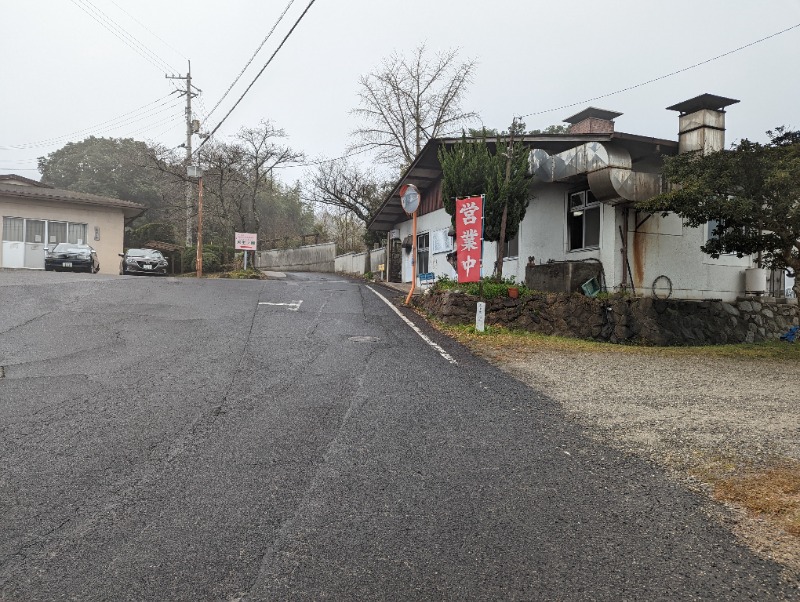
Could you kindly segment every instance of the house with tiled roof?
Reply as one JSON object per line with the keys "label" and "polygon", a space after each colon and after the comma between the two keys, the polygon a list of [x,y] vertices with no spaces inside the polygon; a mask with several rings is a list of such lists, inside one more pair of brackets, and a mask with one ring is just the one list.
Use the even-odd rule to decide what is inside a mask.
{"label": "house with tiled roof", "polygon": [[78,244],[88,244],[96,249],[99,260],[101,273],[117,274],[119,264],[118,253],[122,253],[125,223],[142,214],[147,208],[138,203],[91,194],[55,188],[28,178],[12,174],[0,176],[0,216],[2,220],[2,242],[0,246],[0,268],[44,269],[45,248],[64,242]]}

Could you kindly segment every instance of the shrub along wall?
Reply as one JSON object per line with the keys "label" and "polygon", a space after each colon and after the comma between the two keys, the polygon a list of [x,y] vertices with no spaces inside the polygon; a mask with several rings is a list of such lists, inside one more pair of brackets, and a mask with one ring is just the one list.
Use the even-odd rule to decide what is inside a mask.
{"label": "shrub along wall", "polygon": [[[792,326],[800,324],[797,300],[756,297],[741,298],[734,303],[710,300],[700,301],[623,297],[604,299],[594,299],[576,294],[535,292],[520,299],[498,298],[486,301],[486,324],[546,334],[607,341],[616,343],[631,342],[662,346],[677,345],[698,345],[753,342],[777,339]],[[448,324],[474,324],[477,297],[456,291],[440,291],[414,297],[413,304]]]}

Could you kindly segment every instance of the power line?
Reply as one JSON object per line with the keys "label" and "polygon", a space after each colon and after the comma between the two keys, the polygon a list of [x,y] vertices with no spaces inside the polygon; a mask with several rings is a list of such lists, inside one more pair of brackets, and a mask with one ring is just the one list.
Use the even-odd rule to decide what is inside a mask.
{"label": "power line", "polygon": [[545,110],[532,112],[518,117],[521,118],[548,113],[584,104],[612,96],[644,86],[673,76],[690,70],[725,57],[785,33],[800,27],[800,23],[792,26],[734,49],[719,55],[677,70],[625,88],[598,96],[576,102]]}
{"label": "power line", "polygon": [[113,0],[111,0],[112,4],[113,4],[121,11],[146,30],[150,34],[161,42],[166,46],[178,54],[185,59],[188,60],[186,56],[162,38],[149,29],[146,25],[137,19],[116,2]]}
{"label": "power line", "polygon": [[219,105],[239,80],[246,70],[250,65],[274,32],[294,2],[294,0],[290,0],[266,36],[248,61],[223,95],[208,114],[208,118],[217,109]]}
{"label": "power line", "polygon": [[360,154],[371,151],[371,148],[362,148],[362,149],[351,152],[333,159],[325,159],[307,162],[276,166],[272,169],[284,169],[300,167],[306,167],[324,164],[327,163],[331,163],[354,156]]}
{"label": "power line", "polygon": [[74,4],[80,8],[95,20],[143,58],[149,62],[160,71],[175,71],[172,67],[133,36],[89,0],[71,0]]}
{"label": "power line", "polygon": [[[127,136],[133,138],[133,137],[160,127],[169,123],[170,127],[167,131],[172,128],[176,124],[182,122],[181,118],[175,115],[173,115],[145,125],[138,130],[128,133]],[[33,162],[37,162],[39,158],[30,158],[26,159],[5,159],[4,162],[14,162],[22,164]],[[50,147],[54,145],[46,145]]]}
{"label": "power line", "polygon": [[207,115],[206,119],[210,117],[219,106],[239,80],[269,39],[286,14],[289,9],[295,0],[289,0],[289,1],[285,8],[271,29],[253,54],[222,96]]}
{"label": "power line", "polygon": [[221,126],[250,90],[269,65],[299,24],[316,0],[310,0],[307,6],[278,46],[269,59],[250,84],[245,90],[233,106],[217,125],[210,133],[208,137],[203,140],[197,148],[195,152],[199,151],[202,147]]}

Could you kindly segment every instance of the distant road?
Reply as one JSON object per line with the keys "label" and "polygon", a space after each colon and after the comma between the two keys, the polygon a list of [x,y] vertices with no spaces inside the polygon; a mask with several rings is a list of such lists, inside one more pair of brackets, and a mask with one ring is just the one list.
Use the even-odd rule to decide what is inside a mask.
{"label": "distant road", "polygon": [[669,482],[656,468],[586,439],[555,404],[438,335],[411,313],[401,310],[421,331],[416,333],[378,294],[392,297],[388,290],[332,275],[294,274],[270,281],[204,280],[2,271],[0,281],[0,600],[695,600],[791,599],[797,592],[780,583],[780,567],[757,559],[703,513],[703,501]]}

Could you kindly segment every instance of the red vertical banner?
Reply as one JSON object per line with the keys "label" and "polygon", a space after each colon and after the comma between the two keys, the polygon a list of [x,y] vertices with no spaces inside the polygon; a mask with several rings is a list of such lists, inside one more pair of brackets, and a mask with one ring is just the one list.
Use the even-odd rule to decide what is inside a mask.
{"label": "red vertical banner", "polygon": [[479,196],[456,200],[456,212],[455,216],[456,228],[456,244],[458,268],[458,282],[476,282],[480,280],[483,230],[483,198]]}

